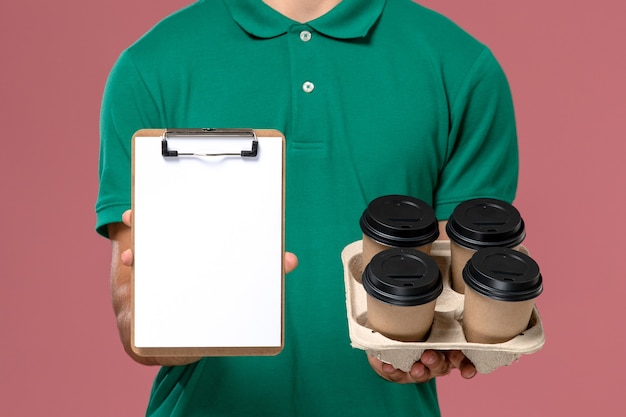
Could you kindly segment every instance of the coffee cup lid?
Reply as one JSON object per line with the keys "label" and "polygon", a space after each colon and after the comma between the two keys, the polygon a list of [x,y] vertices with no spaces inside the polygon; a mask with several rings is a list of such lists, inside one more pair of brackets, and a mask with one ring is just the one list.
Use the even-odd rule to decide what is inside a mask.
{"label": "coffee cup lid", "polygon": [[412,306],[425,304],[436,299],[443,292],[443,282],[439,268],[435,260],[428,255],[410,248],[393,248],[381,252],[374,256],[363,272],[362,281],[365,291],[371,296],[386,303],[399,306]]}
{"label": "coffee cup lid", "polygon": [[466,284],[475,291],[490,298],[502,301],[522,301],[532,299],[540,295],[543,290],[542,277],[538,264],[529,256],[521,252],[508,248],[491,247],[479,249],[466,264],[463,270],[463,278]]}
{"label": "coffee cup lid", "polygon": [[523,220],[518,210],[510,204],[500,200],[488,198],[480,198],[464,201],[457,206],[449,218],[446,227],[446,232],[451,240],[463,246],[474,249],[491,246],[512,247],[519,245],[525,239],[525,228]]}
{"label": "coffee cup lid", "polygon": [[409,196],[395,195],[388,195],[377,198],[370,202],[360,219],[360,225],[363,233],[378,242],[388,246],[409,247],[416,247],[431,243],[439,236],[439,226],[434,211],[430,205],[423,201]]}

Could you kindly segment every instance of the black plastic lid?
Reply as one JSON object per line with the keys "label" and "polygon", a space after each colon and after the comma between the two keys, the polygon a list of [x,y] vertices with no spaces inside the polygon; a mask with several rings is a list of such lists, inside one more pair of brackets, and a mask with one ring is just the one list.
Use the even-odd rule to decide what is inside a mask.
{"label": "black plastic lid", "polygon": [[540,295],[543,291],[542,278],[538,264],[529,256],[521,252],[508,248],[493,247],[480,249],[476,252],[464,267],[463,276],[465,283],[475,291],[490,298],[502,301],[522,301],[531,299]]}
{"label": "black plastic lid", "polygon": [[525,239],[525,228],[523,220],[518,210],[510,204],[501,200],[486,198],[480,198],[465,201],[457,206],[450,217],[446,226],[448,237],[453,241],[463,246],[474,249],[493,246],[506,247],[513,247],[518,245]]}
{"label": "black plastic lid", "polygon": [[386,303],[399,306],[413,306],[425,304],[436,299],[443,292],[443,283],[439,267],[433,258],[419,251],[408,248],[393,248],[381,252],[374,256],[363,273],[362,280],[364,288],[368,294],[377,299]]}
{"label": "black plastic lid", "polygon": [[369,203],[360,220],[360,225],[364,234],[374,240],[387,246],[414,247],[425,245],[436,240],[439,235],[438,223],[433,209],[426,202],[409,196],[395,195],[388,195],[377,198]]}

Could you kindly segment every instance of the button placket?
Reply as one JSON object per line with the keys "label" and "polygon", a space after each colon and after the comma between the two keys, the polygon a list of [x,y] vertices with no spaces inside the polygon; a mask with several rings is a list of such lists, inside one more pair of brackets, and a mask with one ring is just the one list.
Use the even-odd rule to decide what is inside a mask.
{"label": "button placket", "polygon": [[292,142],[303,149],[312,150],[325,149],[324,141],[315,133],[319,128],[319,121],[314,115],[319,114],[324,98],[319,87],[324,84],[323,79],[317,79],[323,75],[319,68],[324,66],[318,61],[320,53],[319,49],[323,43],[324,38],[320,36],[308,25],[296,25],[290,28],[288,39],[291,55],[292,70],[291,74],[292,78],[293,110],[293,123]]}
{"label": "button placket", "polygon": [[[310,42],[312,39],[313,35],[311,31],[307,29],[302,29],[299,33],[299,38],[301,42],[306,43]],[[308,94],[312,93],[314,91],[315,87],[314,83],[313,82],[309,80],[305,80],[302,85],[302,91]]]}

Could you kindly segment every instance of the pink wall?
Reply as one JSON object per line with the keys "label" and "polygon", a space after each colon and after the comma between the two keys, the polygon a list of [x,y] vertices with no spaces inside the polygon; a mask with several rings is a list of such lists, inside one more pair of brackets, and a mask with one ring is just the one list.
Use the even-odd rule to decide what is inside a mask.
{"label": "pink wall", "polygon": [[[163,16],[191,0],[160,2],[144,0],[112,0],[107,2],[12,0],[0,4],[0,82],[2,141],[0,163],[0,228],[3,238],[0,255],[0,416],[62,415],[67,416],[142,416],[155,368],[144,368],[128,360],[119,346],[108,294],[109,244],[93,232],[98,136],[98,110],[105,77],[119,52]],[[578,1],[429,0],[421,3],[445,13],[493,48],[510,78],[518,115],[521,153],[521,178],[517,203],[528,225],[527,245],[542,267],[546,289],[538,303],[548,339],[544,349],[492,374],[464,382],[456,374],[440,380],[439,389],[444,416],[568,416],[617,415],[624,402],[618,384],[626,370],[624,322],[626,283],[620,260],[626,250],[626,228],[619,205],[626,206],[626,170],[621,143],[625,140],[626,98],[626,32],[622,22],[626,7],[621,0]]]}

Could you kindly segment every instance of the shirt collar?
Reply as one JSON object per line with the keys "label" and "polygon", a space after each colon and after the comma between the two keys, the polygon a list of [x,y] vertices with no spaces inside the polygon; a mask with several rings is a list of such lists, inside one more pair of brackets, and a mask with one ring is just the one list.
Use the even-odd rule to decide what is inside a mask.
{"label": "shirt collar", "polygon": [[[387,0],[342,0],[334,9],[322,16],[307,23],[313,29],[327,36],[342,39],[365,37],[378,19]],[[297,23],[274,10],[260,0],[223,0],[233,18],[240,27],[251,35],[261,38],[270,38],[279,36],[287,32],[290,27]]]}

